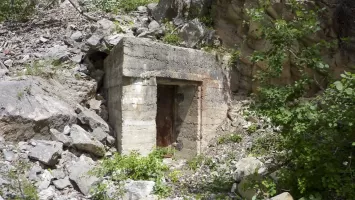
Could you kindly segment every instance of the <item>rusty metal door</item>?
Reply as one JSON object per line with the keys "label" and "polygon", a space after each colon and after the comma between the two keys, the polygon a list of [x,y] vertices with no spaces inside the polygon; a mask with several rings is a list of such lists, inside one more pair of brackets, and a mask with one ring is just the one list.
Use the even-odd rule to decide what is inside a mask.
{"label": "rusty metal door", "polygon": [[158,148],[159,147],[166,147],[172,144],[173,137],[174,121],[174,101],[175,87],[170,85],[158,85],[157,96],[158,96],[157,101],[157,115],[156,119],[157,131],[157,136],[156,140]]}

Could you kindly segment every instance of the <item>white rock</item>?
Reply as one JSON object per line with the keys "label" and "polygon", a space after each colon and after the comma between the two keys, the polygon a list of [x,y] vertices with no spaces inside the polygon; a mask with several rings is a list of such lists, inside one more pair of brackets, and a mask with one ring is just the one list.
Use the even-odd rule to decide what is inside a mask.
{"label": "white rock", "polygon": [[46,189],[39,192],[39,199],[42,200],[49,200],[53,199],[53,198],[55,195],[55,191],[54,187],[50,187]]}
{"label": "white rock", "polygon": [[285,193],[282,193],[276,196],[271,198],[270,200],[293,200],[293,197],[287,192],[283,192]]}
{"label": "white rock", "polygon": [[4,60],[4,64],[8,67],[12,67],[13,65],[13,60],[9,59],[5,61]]}

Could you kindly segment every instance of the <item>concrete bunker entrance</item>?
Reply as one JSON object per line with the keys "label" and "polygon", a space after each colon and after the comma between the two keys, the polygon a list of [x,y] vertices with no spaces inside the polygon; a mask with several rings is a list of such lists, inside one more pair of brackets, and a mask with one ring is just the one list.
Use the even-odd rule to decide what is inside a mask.
{"label": "concrete bunker entrance", "polygon": [[161,78],[157,78],[157,103],[156,126],[156,145],[159,147],[174,147],[176,150],[177,156],[181,158],[189,158],[193,157],[200,152],[201,116],[201,83],[199,82],[187,81]]}
{"label": "concrete bunker entrance", "polygon": [[176,86],[170,85],[158,85],[157,88],[157,105],[156,128],[157,128],[156,145],[159,147],[166,147],[170,146],[173,142],[174,128],[175,111],[174,107],[175,99],[175,94]]}

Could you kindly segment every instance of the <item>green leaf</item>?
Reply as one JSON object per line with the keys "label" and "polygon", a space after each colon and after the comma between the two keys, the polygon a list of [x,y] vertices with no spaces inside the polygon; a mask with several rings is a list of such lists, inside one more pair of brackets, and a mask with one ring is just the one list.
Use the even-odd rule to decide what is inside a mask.
{"label": "green leaf", "polygon": [[355,142],[354,143],[353,141],[352,146],[355,146]]}
{"label": "green leaf", "polygon": [[346,94],[351,95],[353,94],[353,89],[351,88],[346,88],[345,91]]}
{"label": "green leaf", "polygon": [[339,81],[337,81],[333,84],[335,85],[337,90],[342,91],[343,89],[343,84]]}

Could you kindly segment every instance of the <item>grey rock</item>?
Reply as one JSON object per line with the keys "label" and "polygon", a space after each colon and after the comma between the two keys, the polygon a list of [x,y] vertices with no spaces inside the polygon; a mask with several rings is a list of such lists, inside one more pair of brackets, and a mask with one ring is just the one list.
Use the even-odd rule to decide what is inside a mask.
{"label": "grey rock", "polygon": [[142,13],[146,13],[147,11],[147,7],[145,6],[138,6],[137,9],[138,12]]}
{"label": "grey rock", "polygon": [[41,178],[39,176],[43,171],[43,169],[38,165],[34,165],[30,170],[28,174],[29,180],[36,181],[37,181]]}
{"label": "grey rock", "polygon": [[0,59],[0,77],[4,76],[4,75],[8,74],[9,70],[8,69],[5,65],[5,64],[2,63]]}
{"label": "grey rock", "polygon": [[10,162],[15,160],[16,158],[16,156],[14,152],[12,151],[8,151],[10,150],[3,149],[2,152],[4,156],[5,160]]}
{"label": "grey rock", "polygon": [[110,135],[108,135],[106,139],[107,143],[111,145],[114,145],[116,140],[115,139],[115,138]]}
{"label": "grey rock", "polygon": [[57,141],[63,143],[64,146],[69,146],[70,144],[70,138],[66,135],[62,133],[61,133],[55,129],[50,129],[51,137],[52,140]]}
{"label": "grey rock", "polygon": [[71,162],[75,162],[79,160],[79,158],[71,152],[68,150],[67,150],[63,152],[60,159],[58,164],[55,166],[58,168],[63,168],[70,164]]}
{"label": "grey rock", "polygon": [[108,44],[112,46],[115,46],[121,41],[122,37],[118,34],[114,34],[116,35],[111,35],[106,38],[105,39],[105,40]]}
{"label": "grey rock", "polygon": [[180,31],[179,35],[184,41],[186,45],[186,46],[191,48],[194,47],[204,38],[207,31],[203,24],[197,19],[195,19],[184,25]]}
{"label": "grey rock", "polygon": [[42,200],[50,200],[54,198],[55,194],[55,189],[54,187],[50,187],[44,190],[40,191],[38,195],[39,195],[39,199]]}
{"label": "grey rock", "polygon": [[148,26],[148,29],[151,30],[155,30],[159,28],[160,28],[160,26],[158,22],[154,20],[151,22],[150,23]]}
{"label": "grey rock", "polygon": [[102,102],[101,100],[91,99],[90,99],[88,103],[90,107],[90,109],[97,111],[100,110],[100,105],[101,107]]}
{"label": "grey rock", "polygon": [[107,136],[110,136],[100,127],[96,127],[98,128],[95,128],[91,134],[92,134],[94,138],[103,143],[106,141]]}
{"label": "grey rock", "polygon": [[[181,11],[185,4],[184,1],[172,0],[166,0],[164,1],[159,1],[158,5],[153,8],[152,13],[153,18],[158,21],[165,19],[171,20],[179,15],[182,15]],[[170,12],[173,11],[175,12]]]}
{"label": "grey rock", "polygon": [[148,31],[148,28],[142,27],[141,27],[137,29],[136,34],[139,35],[143,33],[144,32]]}
{"label": "grey rock", "polygon": [[105,155],[105,149],[103,144],[93,137],[82,128],[81,127],[77,125],[73,125],[71,129],[70,137],[72,138],[72,145],[78,149],[92,154],[101,157]]}
{"label": "grey rock", "polygon": [[70,126],[66,125],[64,128],[63,133],[65,135],[69,135],[70,133],[70,129],[71,131]]}
{"label": "grey rock", "polygon": [[42,36],[41,36],[39,40],[39,42],[44,43],[48,42],[49,40],[46,38]]}
{"label": "grey rock", "polygon": [[115,28],[115,24],[111,21],[107,19],[102,19],[97,22],[98,28],[99,30],[105,34],[107,34],[107,35],[111,33]]}
{"label": "grey rock", "polygon": [[80,161],[74,163],[68,167],[70,181],[71,179],[77,185],[80,190],[84,195],[88,195],[92,186],[98,182],[99,180],[97,177],[89,175],[88,172],[94,167],[93,162],[90,158],[84,156],[80,156]]}
{"label": "grey rock", "polygon": [[59,179],[57,180],[61,179],[63,179],[67,176],[66,175],[62,169],[55,169],[51,171],[51,174],[54,179]]}
{"label": "grey rock", "polygon": [[13,60],[9,59],[5,61],[4,60],[4,64],[8,67],[12,67],[13,65]]}
{"label": "grey rock", "polygon": [[151,30],[153,31],[146,31],[138,35],[137,37],[148,38],[154,39],[156,34],[156,30]]}
{"label": "grey rock", "polygon": [[[166,0],[162,1],[159,1],[158,5],[153,9],[152,14],[155,20],[160,21],[164,19],[168,19],[171,20],[175,18],[185,18],[189,17],[189,13],[193,14],[195,16],[200,16],[206,14],[211,6],[213,1],[211,0],[190,0],[186,1],[178,0]],[[186,9],[191,9],[189,10]]]}
{"label": "grey rock", "polygon": [[153,181],[137,181],[127,180],[124,186],[126,192],[123,199],[136,200],[143,199],[150,195],[153,191],[154,190],[155,182]]}
{"label": "grey rock", "polygon": [[70,187],[71,185],[70,181],[68,177],[63,178],[65,179],[61,179],[55,180],[54,179],[53,184],[57,189],[61,190],[67,187]]}
{"label": "grey rock", "polygon": [[249,176],[253,176],[255,174],[259,174],[265,170],[264,164],[261,161],[254,157],[246,157],[248,158],[244,158],[237,162],[235,166],[236,170],[234,173],[234,177],[236,181],[236,182],[240,182],[243,179]]}
{"label": "grey rock", "polygon": [[[145,17],[140,20],[141,22],[141,26],[138,26],[136,30],[135,30],[136,32],[138,28],[141,27],[148,28],[148,26],[151,21],[148,17]],[[133,29],[131,30],[134,31]]]}
{"label": "grey rock", "polygon": [[95,48],[99,47],[100,44],[103,37],[95,34],[91,36],[86,42],[90,47],[95,47]]}
{"label": "grey rock", "polygon": [[49,166],[53,166],[57,163],[60,156],[62,152],[63,144],[58,142],[53,141],[49,141],[39,140],[38,142],[37,140],[37,145],[31,149],[29,155],[28,155],[30,159],[37,160],[44,164]]}
{"label": "grey rock", "polygon": [[7,141],[19,141],[33,138],[35,136],[39,136],[43,138],[49,138],[49,128],[63,129],[66,124],[70,124],[74,122],[76,118],[76,115],[71,106],[54,95],[43,89],[42,87],[47,84],[46,80],[34,77],[23,80],[16,80],[0,81],[0,103],[1,107],[0,112],[0,135],[3,135]]}
{"label": "grey rock", "polygon": [[109,133],[109,125],[98,115],[93,111],[81,106],[82,105],[77,105],[77,110],[76,108],[77,116],[78,118],[81,123],[85,125],[89,125],[92,130],[93,130],[98,127],[99,127],[104,131],[107,133]]}
{"label": "grey rock", "polygon": [[76,31],[71,35],[71,39],[77,42],[81,42],[83,39],[83,35],[81,31]]}
{"label": "grey rock", "polygon": [[71,62],[72,61],[78,64],[82,61],[82,55],[78,54],[80,55],[75,55],[75,56],[71,58]]}
{"label": "grey rock", "polygon": [[45,57],[62,62],[69,60],[70,53],[68,48],[66,47],[68,46],[60,45],[54,45],[53,47],[48,49],[46,55],[45,53]]}
{"label": "grey rock", "polygon": [[149,3],[147,6],[148,15],[152,15],[152,11],[155,9],[158,4],[159,3]]}
{"label": "grey rock", "polygon": [[44,171],[40,176],[40,180],[36,185],[39,190],[43,190],[48,188],[51,183],[52,178],[53,178],[51,174],[48,170],[44,170]]}
{"label": "grey rock", "polygon": [[276,196],[271,198],[270,200],[293,200],[293,198],[291,194],[287,192],[283,192],[285,193],[282,193]]}

